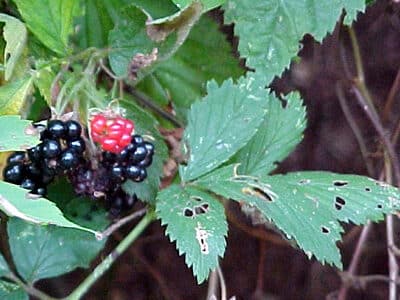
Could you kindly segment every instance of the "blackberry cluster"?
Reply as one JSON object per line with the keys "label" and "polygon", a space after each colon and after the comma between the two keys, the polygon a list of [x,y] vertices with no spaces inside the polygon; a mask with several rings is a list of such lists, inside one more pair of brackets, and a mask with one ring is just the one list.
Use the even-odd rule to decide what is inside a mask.
{"label": "blackberry cluster", "polygon": [[93,169],[91,163],[82,164],[73,172],[69,174],[69,179],[78,195],[84,195],[94,199],[104,199],[106,206],[113,215],[119,214],[122,210],[127,210],[131,208],[137,200],[136,194],[130,195],[124,192],[121,185],[129,179],[135,182],[142,182],[147,176],[146,168],[151,165],[154,152],[154,146],[150,142],[144,141],[140,135],[133,135],[130,143],[118,154],[107,151],[103,151],[97,168]]}
{"label": "blackberry cluster", "polygon": [[85,142],[81,137],[82,127],[78,122],[71,120],[64,122],[60,120],[49,120],[47,127],[40,125],[35,125],[41,132],[40,138],[41,143],[27,150],[27,152],[15,152],[8,158],[6,166],[3,171],[3,177],[5,181],[19,185],[24,188],[30,190],[31,193],[43,196],[47,194],[47,185],[53,181],[55,176],[72,171],[83,159],[83,154],[85,150]]}

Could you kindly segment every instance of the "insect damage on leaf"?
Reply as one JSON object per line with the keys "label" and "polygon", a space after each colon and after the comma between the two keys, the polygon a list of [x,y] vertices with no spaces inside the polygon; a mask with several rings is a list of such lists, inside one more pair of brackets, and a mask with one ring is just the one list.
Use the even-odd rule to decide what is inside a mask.
{"label": "insect damage on leaf", "polygon": [[128,75],[130,80],[135,81],[137,80],[138,76],[137,76],[139,71],[144,68],[148,67],[156,61],[158,57],[158,50],[157,48],[153,48],[152,52],[148,54],[138,53],[133,57],[128,67]]}
{"label": "insect damage on leaf", "polygon": [[195,229],[196,231],[196,238],[200,246],[201,253],[204,254],[209,254],[209,247],[208,242],[207,240],[210,235],[208,231],[203,228],[202,227],[200,223],[198,221],[197,226]]}

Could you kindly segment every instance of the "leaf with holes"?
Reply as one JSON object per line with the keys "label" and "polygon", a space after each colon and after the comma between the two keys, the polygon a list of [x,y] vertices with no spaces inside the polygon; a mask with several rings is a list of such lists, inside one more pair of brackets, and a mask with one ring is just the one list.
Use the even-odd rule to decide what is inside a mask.
{"label": "leaf with holes", "polygon": [[11,115],[9,116],[0,116],[0,134],[1,138],[0,145],[0,152],[7,151],[21,151],[36,145],[40,141],[38,132],[32,127],[31,121],[27,120],[22,120],[20,116],[16,115]]}
{"label": "leaf with holes", "polygon": [[79,12],[79,1],[69,0],[14,0],[18,8],[30,31],[49,49],[61,55],[66,55],[69,50],[69,44],[68,42],[69,36],[73,31],[73,20]]}
{"label": "leaf with holes", "polygon": [[251,176],[237,175],[234,165],[230,165],[199,179],[196,183],[224,197],[245,203],[260,210],[262,214],[284,232],[288,238],[293,238],[309,257],[313,255],[320,261],[342,267],[340,255],[335,243],[340,240],[343,229],[339,222],[352,222],[356,224],[363,224],[369,220],[375,221],[382,220],[385,214],[392,213],[400,207],[400,193],[398,189],[381,182],[361,176],[351,175],[343,175],[326,172],[306,172],[290,173],[286,175],[266,176],[259,178]]}
{"label": "leaf with holes", "polygon": [[219,29],[218,24],[206,15],[203,15],[199,22],[194,26],[185,42],[179,49],[174,56],[158,65],[155,71],[147,76],[139,83],[137,87],[163,106],[167,106],[171,101],[177,114],[180,119],[186,120],[189,109],[195,100],[206,95],[206,88],[205,83],[209,80],[214,79],[220,84],[229,77],[236,79],[243,75],[244,70],[240,68],[238,60],[232,56],[232,48],[226,39],[226,37]]}
{"label": "leaf with holes", "polygon": [[10,248],[13,258],[19,274],[27,281],[31,283],[35,282],[40,279],[52,277],[60,275],[69,272],[78,267],[88,267],[91,261],[104,246],[105,240],[100,241],[92,234],[75,229],[58,227],[52,225],[44,226],[28,223],[17,218],[11,218],[7,224]]}
{"label": "leaf with holes", "polygon": [[276,75],[280,75],[285,68],[289,66],[291,60],[299,50],[299,40],[307,33],[312,34],[317,41],[321,41],[327,33],[331,32],[344,9],[346,13],[345,22],[348,24],[357,17],[357,11],[363,11],[365,7],[365,0],[336,0],[300,1],[262,0],[228,0],[223,7],[225,11],[225,23],[235,23],[234,32],[239,38],[238,48],[242,57],[246,58],[247,66],[256,70],[258,75],[262,76],[264,82],[268,85]]}
{"label": "leaf with holes", "polygon": [[185,261],[188,266],[192,268],[199,284],[206,280],[210,271],[214,269],[218,266],[218,258],[223,256],[226,247],[227,223],[225,217],[223,205],[209,194],[196,189],[192,187],[183,188],[177,185],[173,185],[159,193],[157,197],[156,210],[159,219],[161,219],[162,225],[167,225],[166,234],[168,234],[171,241],[176,241],[176,246],[180,255],[185,254]]}
{"label": "leaf with holes", "polygon": [[22,106],[24,105],[26,97],[30,94],[32,85],[32,77],[28,76],[27,77],[14,81],[8,83],[0,87],[0,115],[11,114],[18,114]]}
{"label": "leaf with holes", "polygon": [[27,190],[13,184],[2,181],[0,181],[0,209],[10,217],[17,217],[26,221],[29,222],[42,225],[52,224],[63,227],[68,227],[88,231],[95,234],[96,231],[78,225],[66,219],[54,203],[46,199],[30,194]]}
{"label": "leaf with holes", "polygon": [[27,37],[27,31],[25,26],[22,22],[15,18],[11,16],[4,14],[0,14],[0,22],[6,22],[3,31],[3,35],[6,42],[6,47],[4,52],[5,72],[4,79],[8,81],[11,77],[15,67],[19,60],[23,52],[26,47]]}
{"label": "leaf with holes", "polygon": [[250,77],[240,79],[238,84],[235,85],[231,79],[226,81],[220,87],[213,81],[209,82],[207,90],[208,94],[204,99],[193,104],[188,116],[188,125],[185,130],[183,140],[184,149],[183,153],[188,159],[187,166],[180,166],[180,175],[184,181],[192,180],[200,176],[213,170],[231,157],[253,137],[262,121],[265,114],[268,97],[268,92],[264,88],[262,84]]}
{"label": "leaf with holes", "polygon": [[9,281],[0,280],[0,299],[15,300],[28,300],[29,298],[28,294],[19,286],[15,284],[8,282]]}
{"label": "leaf with holes", "polygon": [[301,140],[303,136],[303,132],[306,126],[306,113],[299,94],[294,93],[286,96],[285,106],[283,107],[281,102],[271,94],[268,104],[268,110],[263,122],[259,127],[258,131],[246,146],[242,148],[234,158],[233,162],[241,163],[238,170],[240,174],[254,175],[266,175],[275,169],[276,163],[281,161],[289,155]]}

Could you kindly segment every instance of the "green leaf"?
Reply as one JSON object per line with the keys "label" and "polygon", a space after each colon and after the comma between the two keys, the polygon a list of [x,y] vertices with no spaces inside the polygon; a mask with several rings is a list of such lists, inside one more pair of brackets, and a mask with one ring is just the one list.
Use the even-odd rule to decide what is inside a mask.
{"label": "green leaf", "polygon": [[11,114],[18,114],[25,101],[25,98],[30,94],[32,85],[32,77],[29,76],[22,79],[13,81],[2,86],[0,86],[0,115]]}
{"label": "green leaf", "polygon": [[27,281],[32,283],[40,279],[52,277],[60,275],[69,272],[78,267],[88,267],[91,261],[103,247],[105,241],[98,241],[95,236],[89,233],[74,229],[57,227],[52,225],[42,226],[28,223],[16,218],[11,218],[8,222],[7,227],[10,247],[14,262],[20,275]]}
{"label": "green leaf", "polygon": [[347,11],[345,22],[349,23],[356,18],[357,12],[365,10],[365,0],[335,0],[301,1],[261,0],[228,0],[224,6],[225,14],[225,23],[234,23],[235,34],[240,38],[238,47],[241,57],[245,57],[247,66],[254,69],[263,79],[266,84],[270,83],[275,76],[281,74],[285,68],[289,66],[291,60],[299,50],[299,41],[306,33],[310,33],[318,41],[322,41],[326,34],[333,30],[342,13],[343,9]]}
{"label": "green leaf", "polygon": [[[200,1],[203,6],[204,13],[205,12],[221,5],[227,1],[225,0],[200,0]],[[173,0],[173,1],[178,7],[182,8],[188,5],[194,1],[192,0]]]}
{"label": "green leaf", "polygon": [[199,284],[206,280],[210,271],[214,269],[218,266],[218,258],[223,256],[226,247],[227,223],[225,217],[223,205],[209,194],[191,187],[182,188],[176,184],[158,193],[156,211],[158,216],[161,220],[162,225],[167,224],[166,234],[168,234],[171,241],[176,241],[176,246],[180,255],[185,254],[185,261],[188,266],[192,268]]}
{"label": "green leaf", "polygon": [[1,138],[0,145],[0,152],[7,151],[18,151],[25,150],[39,143],[39,135],[37,131],[32,127],[31,121],[27,120],[22,120],[19,115],[11,115],[9,116],[0,116],[0,134]]}
{"label": "green leaf", "polygon": [[2,277],[6,275],[10,272],[8,265],[3,256],[3,255],[0,254],[0,277]]}
{"label": "green leaf", "polygon": [[39,70],[34,78],[34,84],[39,91],[40,93],[46,101],[46,102],[50,107],[52,103],[52,94],[51,96],[52,86],[53,82],[56,76],[49,66],[48,68],[43,68]]}
{"label": "green leaf", "polygon": [[178,12],[179,8],[170,0],[160,0],[156,1],[140,0],[133,0],[132,3],[142,10],[147,15],[153,20],[167,17],[172,15]]}
{"label": "green leaf", "polygon": [[179,49],[174,56],[158,65],[156,70],[136,86],[143,91],[153,99],[164,106],[168,105],[171,99],[178,116],[182,119],[186,120],[187,113],[192,103],[197,99],[205,95],[206,91],[205,84],[208,80],[214,79],[220,84],[227,78],[232,77],[236,79],[242,75],[244,71],[239,66],[238,60],[233,57],[231,45],[226,41],[226,37],[219,29],[217,24],[205,14],[193,28],[185,42]]}
{"label": "green leaf", "polygon": [[204,99],[193,104],[188,116],[188,125],[184,133],[183,143],[184,147],[184,153],[188,158],[188,162],[187,166],[180,166],[180,172],[181,176],[184,181],[192,180],[202,175],[211,171],[226,161],[250,140],[261,123],[265,114],[268,97],[267,92],[260,83],[251,77],[241,79],[239,83],[235,85],[232,80],[227,80],[220,87],[213,81],[209,82],[207,90],[208,94]]}
{"label": "green leaf", "polygon": [[239,174],[254,175],[266,175],[275,169],[276,163],[281,161],[289,155],[301,140],[303,136],[303,132],[306,126],[306,113],[299,94],[295,93],[286,96],[285,106],[283,107],[281,101],[271,95],[268,104],[268,111],[264,118],[263,123],[259,126],[259,130],[245,147],[241,149],[234,158],[234,162],[240,163],[239,170]]}
{"label": "green leaf", "polygon": [[129,180],[123,187],[125,191],[131,194],[135,193],[140,199],[147,202],[154,203],[158,189],[159,191],[160,178],[163,174],[163,164],[168,156],[168,149],[161,135],[157,129],[159,125],[157,120],[150,114],[136,105],[134,103],[132,99],[127,99],[120,102],[122,106],[127,109],[126,117],[135,121],[135,132],[141,135],[145,135],[153,137],[155,141],[151,141],[155,147],[155,153],[152,165],[147,169],[148,177],[142,183],[137,183]]}
{"label": "green leaf", "polygon": [[93,233],[97,233],[95,231],[78,225],[66,219],[54,203],[43,198],[37,198],[37,196],[29,194],[27,190],[6,182],[0,181],[0,209],[6,213],[9,217],[17,217],[29,222],[43,225],[52,224],[59,226],[79,229]]}
{"label": "green leaf", "polygon": [[8,81],[11,77],[13,73],[15,67],[21,57],[26,46],[27,40],[27,31],[25,25],[17,19],[11,16],[4,14],[0,14],[0,22],[5,22],[5,25],[3,29],[3,35],[6,42],[6,47],[4,52],[5,72],[5,80]]}
{"label": "green leaf", "polygon": [[6,281],[0,280],[0,299],[15,300],[28,300],[29,298],[28,294],[20,287],[17,285]]}
{"label": "green leaf", "polygon": [[370,220],[374,221],[383,220],[384,214],[392,213],[400,207],[400,194],[398,189],[381,182],[361,176],[336,174],[325,172],[301,172],[284,175],[257,177],[240,175],[236,173],[235,166],[231,165],[214,172],[198,180],[197,184],[214,192],[224,197],[245,203],[260,210],[264,217],[271,221],[290,238],[294,238],[298,244],[310,258],[313,254],[319,261],[335,265],[342,269],[340,254],[335,243],[340,240],[343,229],[339,222],[352,222],[356,224],[362,224]]}
{"label": "green leaf", "polygon": [[14,0],[18,8],[30,31],[47,47],[51,50],[61,55],[66,55],[69,51],[69,44],[68,42],[69,36],[73,31],[73,19],[79,11],[79,1],[71,0]]}

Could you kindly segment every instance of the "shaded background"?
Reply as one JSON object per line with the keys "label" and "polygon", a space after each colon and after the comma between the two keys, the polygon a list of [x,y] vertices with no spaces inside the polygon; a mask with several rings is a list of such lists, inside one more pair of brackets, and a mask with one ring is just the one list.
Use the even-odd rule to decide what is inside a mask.
{"label": "shaded background", "polygon": [[[345,67],[354,75],[353,52],[346,31],[338,25],[334,32],[324,40],[322,45],[317,43],[309,36],[304,37],[300,54],[301,60],[293,65],[281,78],[274,81],[272,87],[276,93],[286,93],[293,90],[300,90],[307,108],[308,125],[303,142],[297,148],[280,166],[278,172],[301,170],[326,170],[343,173],[368,174],[356,141],[339,104],[336,89],[337,82],[341,82],[354,119],[362,129],[362,133],[371,154],[370,158],[374,168],[374,176],[377,177],[382,166],[379,139],[348,89],[351,79],[345,71]],[[276,233],[260,225],[252,226],[251,220],[243,215],[237,205],[233,203],[227,208],[229,223],[228,247],[221,266],[224,273],[229,296],[235,296],[239,299],[322,299],[326,297],[333,299],[341,281],[337,271],[314,260],[309,260],[302,251],[293,248]],[[208,283],[198,286],[190,270],[186,267],[183,257],[179,257],[175,248],[164,235],[164,230],[157,221],[150,226],[138,240],[96,284],[84,299],[205,299]],[[392,88],[394,97],[394,104],[385,126],[390,133],[396,127],[399,117],[399,87],[394,84],[400,65],[400,5],[390,1],[377,1],[378,3],[368,8],[365,14],[360,14],[354,27],[361,50],[367,85],[372,95],[378,111],[382,110]],[[387,254],[384,222],[373,226],[362,256],[358,270],[359,274],[387,274]],[[55,279],[42,281],[39,286],[53,295],[66,296],[87,274],[87,270],[79,270]],[[387,299],[387,283],[373,281],[364,286],[355,283],[347,299]],[[361,228],[346,225],[346,233],[340,246],[345,268],[349,265]],[[111,236],[100,260],[112,249],[130,228]],[[222,27],[229,39],[235,44],[231,27]],[[221,23],[221,12],[214,11],[210,14]],[[339,54],[342,45],[344,55]]]}

